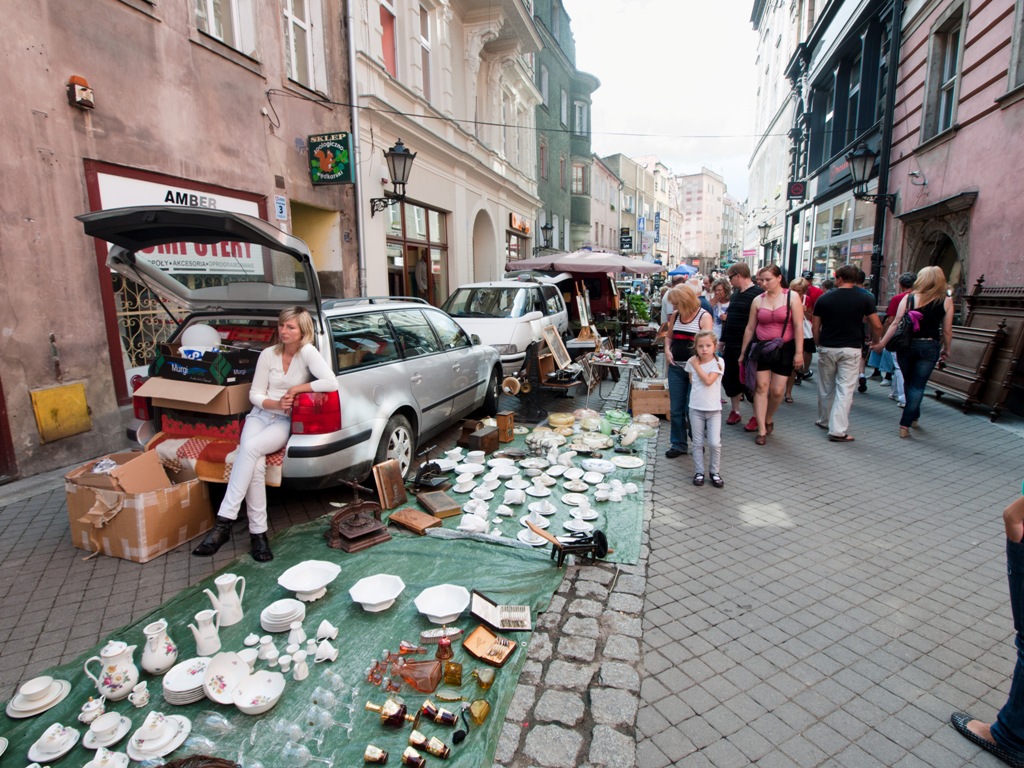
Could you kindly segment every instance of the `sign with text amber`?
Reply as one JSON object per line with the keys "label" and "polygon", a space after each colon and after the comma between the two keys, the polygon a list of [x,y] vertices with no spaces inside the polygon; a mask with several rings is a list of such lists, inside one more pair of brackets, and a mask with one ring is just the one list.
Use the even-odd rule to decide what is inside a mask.
{"label": "sign with text amber", "polygon": [[347,184],[354,183],[351,146],[351,135],[345,131],[308,136],[307,142],[311,180],[314,185],[337,184]]}

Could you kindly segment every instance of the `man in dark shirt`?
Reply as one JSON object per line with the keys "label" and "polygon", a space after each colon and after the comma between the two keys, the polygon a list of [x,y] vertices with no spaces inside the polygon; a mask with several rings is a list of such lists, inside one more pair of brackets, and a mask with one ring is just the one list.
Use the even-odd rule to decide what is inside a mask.
{"label": "man in dark shirt", "polygon": [[868,324],[873,341],[877,342],[881,335],[881,326],[872,295],[856,288],[859,269],[847,263],[836,270],[836,289],[821,296],[816,302],[812,325],[813,333],[818,352],[818,417],[815,425],[828,430],[829,440],[836,442],[852,442],[854,438],[848,434],[849,414],[860,370],[864,340],[864,322]]}
{"label": "man in dark shirt", "polygon": [[[737,263],[728,268],[727,275],[733,290],[722,329],[724,369],[722,379],[723,389],[731,401],[731,411],[726,420],[727,424],[733,425],[739,423],[742,419],[739,409],[745,387],[741,382],[739,357],[753,299],[765,291],[753,283],[749,267],[744,263]],[[750,421],[745,427],[746,431],[756,431],[757,427],[756,419],[752,416]]]}

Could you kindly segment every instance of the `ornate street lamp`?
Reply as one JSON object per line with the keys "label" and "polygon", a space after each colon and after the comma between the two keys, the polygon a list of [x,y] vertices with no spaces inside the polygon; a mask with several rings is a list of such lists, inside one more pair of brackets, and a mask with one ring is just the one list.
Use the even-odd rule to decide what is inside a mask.
{"label": "ornate street lamp", "polygon": [[867,193],[866,189],[879,154],[870,149],[862,142],[852,151],[846,157],[850,167],[851,177],[854,185],[853,195],[856,199],[884,205],[894,212],[896,196],[892,194],[877,195]]}
{"label": "ornate street lamp", "polygon": [[761,224],[757,227],[760,235],[760,244],[765,247],[769,241],[769,233],[772,225],[766,221]]}
{"label": "ornate street lamp", "polygon": [[554,227],[551,223],[546,223],[540,227],[542,234],[542,245],[535,246],[532,253],[536,254],[540,252],[551,248],[551,240]]}
{"label": "ornate street lamp", "polygon": [[371,198],[371,217],[377,213],[405,199],[406,195],[405,190],[416,154],[408,151],[399,138],[394,145],[384,153],[394,190],[392,194],[382,198]]}

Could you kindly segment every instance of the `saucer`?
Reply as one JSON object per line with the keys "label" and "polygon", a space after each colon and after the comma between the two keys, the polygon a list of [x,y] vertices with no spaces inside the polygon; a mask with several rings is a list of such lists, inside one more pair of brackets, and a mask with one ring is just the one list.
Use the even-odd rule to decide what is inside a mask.
{"label": "saucer", "polygon": [[591,508],[577,508],[570,512],[571,516],[579,520],[586,521],[591,521],[597,519],[600,514]]}
{"label": "saucer", "polygon": [[529,529],[526,529],[518,532],[517,539],[522,542],[535,547],[540,546],[546,543],[546,540]]}
{"label": "saucer", "polygon": [[526,493],[531,496],[538,497],[546,497],[551,495],[551,491],[549,488],[541,486],[531,485],[532,486],[526,489]]}
{"label": "saucer", "polygon": [[121,740],[131,729],[132,723],[129,718],[122,716],[115,733],[101,741],[92,730],[88,730],[83,738],[82,743],[85,748],[95,750],[101,747],[108,748]]}
{"label": "saucer", "polygon": [[8,741],[5,737],[0,737],[0,757],[5,752],[8,745]]}
{"label": "saucer", "polygon": [[28,751],[28,756],[31,761],[42,763],[46,763],[54,761],[62,757],[70,751],[78,742],[81,735],[78,730],[71,727],[67,728],[68,736],[64,742],[54,751],[50,752],[40,750],[38,741],[31,746]]}
{"label": "saucer", "polygon": [[469,483],[465,484],[456,484],[452,490],[457,493],[471,493],[475,489],[476,485],[475,483]]}
{"label": "saucer", "polygon": [[568,530],[575,532],[590,532],[594,530],[594,526],[590,523],[575,518],[563,523],[563,527]]}
{"label": "saucer", "polygon": [[639,457],[635,456],[616,456],[611,459],[611,461],[616,467],[623,468],[638,468],[644,466],[645,461]]}
{"label": "saucer", "polygon": [[27,700],[17,694],[7,705],[6,712],[9,717],[16,719],[31,717],[42,713],[55,706],[66,698],[71,689],[71,683],[63,680],[54,680],[48,693],[38,701]]}
{"label": "saucer", "polygon": [[546,529],[550,525],[550,521],[542,517],[540,521],[536,522],[530,521],[530,515],[526,515],[520,518],[520,522],[525,528],[527,521],[531,522],[539,528]]}
{"label": "saucer", "polygon": [[570,480],[563,483],[563,486],[566,490],[578,493],[582,493],[588,491],[590,487],[588,484],[578,479]]}
{"label": "saucer", "polygon": [[100,762],[98,758],[95,758],[84,765],[83,768],[125,768],[129,765],[130,759],[127,754],[119,752],[109,752],[107,761]]}
{"label": "saucer", "polygon": [[533,502],[527,506],[530,512],[536,511],[539,514],[545,516],[554,515],[558,510],[554,505],[547,501],[542,501],[538,502]]}
{"label": "saucer", "polygon": [[521,478],[517,477],[511,480],[505,482],[505,486],[507,489],[518,490],[524,490],[531,487],[531,483]]}
{"label": "saucer", "polygon": [[186,717],[174,715],[168,715],[165,719],[176,724],[177,730],[169,740],[152,745],[152,751],[146,751],[137,747],[135,735],[130,739],[127,745],[127,753],[130,758],[138,762],[160,758],[172,752],[184,743],[191,731],[191,721]]}
{"label": "saucer", "polygon": [[585,494],[579,493],[567,493],[562,496],[562,502],[568,505],[577,507],[585,504],[590,500]]}

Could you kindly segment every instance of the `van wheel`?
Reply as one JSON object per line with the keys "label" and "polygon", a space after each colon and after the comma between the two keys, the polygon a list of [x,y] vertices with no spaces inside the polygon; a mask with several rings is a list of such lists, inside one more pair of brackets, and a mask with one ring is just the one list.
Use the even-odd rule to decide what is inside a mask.
{"label": "van wheel", "polygon": [[407,478],[413,463],[413,459],[415,451],[415,438],[408,420],[404,416],[396,415],[389,420],[386,426],[376,453],[375,464],[391,459],[398,461],[402,477]]}
{"label": "van wheel", "polygon": [[487,386],[487,393],[482,408],[483,412],[489,416],[495,416],[499,408],[499,400],[501,392],[501,375],[499,369],[495,368],[492,373]]}

